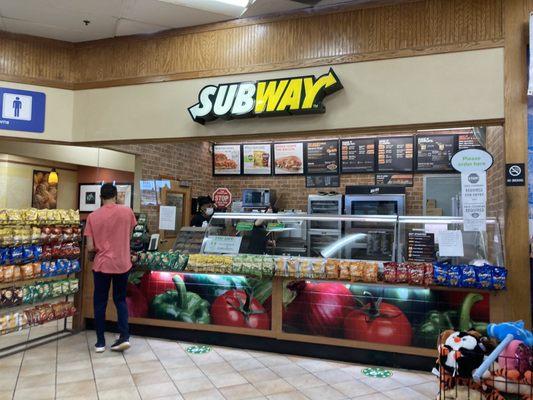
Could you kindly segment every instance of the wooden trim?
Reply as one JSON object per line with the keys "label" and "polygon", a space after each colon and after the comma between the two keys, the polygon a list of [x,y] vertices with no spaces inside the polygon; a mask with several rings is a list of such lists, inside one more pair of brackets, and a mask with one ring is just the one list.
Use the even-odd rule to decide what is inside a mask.
{"label": "wooden trim", "polygon": [[261,64],[231,68],[205,70],[159,75],[116,79],[104,81],[94,81],[78,82],[64,85],[75,90],[83,90],[99,88],[105,88],[144,84],[185,80],[236,75],[313,67],[336,65],[341,64],[402,58],[467,51],[487,49],[503,47],[504,39],[497,39],[488,41],[467,43],[414,49],[406,49],[398,51],[382,52],[306,59],[274,64]]}
{"label": "wooden trim", "polygon": [[[504,29],[505,35],[504,72],[505,81],[504,96],[505,123],[504,127],[505,149],[505,163],[523,162],[527,168],[528,163],[527,148],[528,143],[527,114],[527,61],[526,57],[528,40],[527,33],[528,29],[529,11],[533,9],[533,0],[506,0],[504,7]],[[531,329],[531,307],[529,241],[528,210],[528,189],[527,185],[520,187],[505,187],[506,204],[505,211],[505,264],[509,271],[507,282],[508,290],[500,296],[491,296],[491,321],[496,322],[522,320],[526,321],[527,327]]]}
{"label": "wooden trim", "polygon": [[63,81],[38,78],[27,77],[15,75],[5,74],[0,74],[0,81],[12,82],[13,83],[41,86],[61,89],[74,90],[76,86],[72,83]]}

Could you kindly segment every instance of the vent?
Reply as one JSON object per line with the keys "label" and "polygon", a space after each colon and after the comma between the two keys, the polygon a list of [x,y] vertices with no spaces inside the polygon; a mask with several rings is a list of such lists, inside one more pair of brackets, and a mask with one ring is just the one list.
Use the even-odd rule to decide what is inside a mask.
{"label": "vent", "polygon": [[294,2],[304,4],[310,6],[315,6],[322,1],[320,0],[291,0]]}

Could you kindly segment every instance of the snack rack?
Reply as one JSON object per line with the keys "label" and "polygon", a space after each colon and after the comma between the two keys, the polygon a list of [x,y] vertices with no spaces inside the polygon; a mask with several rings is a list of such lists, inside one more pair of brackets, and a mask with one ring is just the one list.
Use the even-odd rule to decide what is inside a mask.
{"label": "snack rack", "polygon": [[[10,337],[14,340],[3,340],[4,345],[0,347],[0,358],[30,348],[71,335],[75,332],[68,320],[76,314],[74,303],[76,293],[81,291],[80,283],[82,234],[78,210],[52,210],[18,209],[16,210],[0,210],[0,338]],[[42,334],[33,336],[34,327],[57,321],[52,333],[45,327]]]}

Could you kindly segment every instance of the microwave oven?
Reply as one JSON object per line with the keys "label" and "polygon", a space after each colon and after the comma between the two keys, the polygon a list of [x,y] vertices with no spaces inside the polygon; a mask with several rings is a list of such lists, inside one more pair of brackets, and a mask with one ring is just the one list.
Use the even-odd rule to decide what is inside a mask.
{"label": "microwave oven", "polygon": [[276,201],[276,194],[274,190],[266,189],[244,189],[242,196],[242,208],[266,208],[271,205],[274,205]]}

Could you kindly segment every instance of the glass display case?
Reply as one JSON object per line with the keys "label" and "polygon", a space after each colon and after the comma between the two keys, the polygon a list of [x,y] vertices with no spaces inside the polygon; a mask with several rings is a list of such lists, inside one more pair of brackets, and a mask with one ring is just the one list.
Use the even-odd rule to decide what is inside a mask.
{"label": "glass display case", "polygon": [[[392,261],[396,252],[396,216],[306,214],[231,213],[218,213],[213,216],[207,229],[202,248],[202,253],[221,254],[259,254],[284,255],[277,250],[278,238],[282,239],[292,232],[297,230],[300,236],[302,227],[307,227],[307,255],[311,257],[328,257],[367,260],[379,260]],[[361,226],[361,230],[349,231],[337,230],[333,231],[312,229],[313,224],[333,222],[351,226],[356,228]],[[375,232],[386,233],[377,236],[380,240],[376,240]]]}
{"label": "glass display case", "polygon": [[[455,265],[467,264],[478,265],[488,264],[502,266],[504,262],[501,232],[498,220],[494,218],[487,218],[486,231],[482,232],[472,232],[464,230],[462,217],[418,216],[399,216],[398,221],[398,248],[397,258],[398,262],[413,261],[426,261],[430,262],[437,261],[448,262]],[[439,239],[445,233],[444,239],[451,240],[444,253],[440,249]],[[455,241],[462,240],[462,246],[457,242],[455,246],[455,254],[453,247],[453,233],[459,235]]]}

